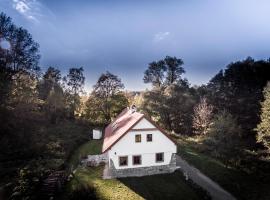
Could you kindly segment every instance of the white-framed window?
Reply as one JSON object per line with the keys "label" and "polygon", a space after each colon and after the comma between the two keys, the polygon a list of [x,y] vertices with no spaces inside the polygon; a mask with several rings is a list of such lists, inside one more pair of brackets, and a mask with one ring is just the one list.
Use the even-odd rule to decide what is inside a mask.
{"label": "white-framed window", "polygon": [[142,162],[141,157],[141,155],[135,155],[132,157],[133,163],[133,165],[141,165],[141,160]]}
{"label": "white-framed window", "polygon": [[160,153],[156,153],[156,162],[164,162],[164,153],[162,152]]}
{"label": "white-framed window", "polygon": [[135,141],[136,143],[140,143],[141,141],[141,134],[136,134],[135,137]]}
{"label": "white-framed window", "polygon": [[152,142],[153,141],[152,134],[147,134],[147,142]]}
{"label": "white-framed window", "polygon": [[119,166],[128,166],[128,156],[119,156]]}

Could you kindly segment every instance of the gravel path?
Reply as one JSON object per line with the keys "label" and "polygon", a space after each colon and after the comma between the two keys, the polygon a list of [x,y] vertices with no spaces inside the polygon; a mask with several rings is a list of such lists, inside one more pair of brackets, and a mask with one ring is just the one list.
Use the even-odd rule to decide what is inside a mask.
{"label": "gravel path", "polygon": [[222,188],[216,183],[209,178],[194,167],[190,165],[184,160],[179,156],[177,154],[176,160],[177,164],[180,168],[180,169],[184,174],[187,177],[185,178],[189,178],[194,182],[200,186],[207,191],[208,191],[211,196],[213,200],[236,200],[236,198]]}

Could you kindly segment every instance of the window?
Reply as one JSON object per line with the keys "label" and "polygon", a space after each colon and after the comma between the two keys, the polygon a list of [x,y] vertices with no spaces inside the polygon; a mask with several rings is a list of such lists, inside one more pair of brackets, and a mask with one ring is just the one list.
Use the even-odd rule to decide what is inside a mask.
{"label": "window", "polygon": [[147,134],[147,142],[152,142],[152,134]]}
{"label": "window", "polygon": [[139,134],[140,135],[135,135],[135,141],[136,143],[140,143],[141,141],[141,135]]}
{"label": "window", "polygon": [[141,163],[141,156],[139,155],[137,156],[133,156],[133,165],[140,165]]}
{"label": "window", "polygon": [[164,153],[156,153],[156,162],[163,162],[164,160]]}
{"label": "window", "polygon": [[128,156],[120,156],[119,159],[119,166],[127,166],[128,164]]}

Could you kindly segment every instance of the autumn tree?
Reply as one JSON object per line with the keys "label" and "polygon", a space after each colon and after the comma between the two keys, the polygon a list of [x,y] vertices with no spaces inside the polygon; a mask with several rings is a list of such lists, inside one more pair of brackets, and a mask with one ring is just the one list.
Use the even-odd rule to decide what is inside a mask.
{"label": "autumn tree", "polygon": [[264,95],[264,100],[261,104],[261,111],[260,120],[261,120],[256,129],[258,134],[257,135],[257,141],[262,143],[269,151],[270,149],[270,82],[268,82],[264,89],[263,93]]}
{"label": "autumn tree", "polygon": [[208,133],[212,118],[213,112],[213,106],[208,104],[207,101],[207,100],[204,96],[194,108],[193,125],[193,126],[195,134],[200,134],[204,135]]}
{"label": "autumn tree", "polygon": [[107,71],[107,72],[102,74],[99,78],[97,82],[94,86],[93,91],[90,96],[86,104],[85,117],[90,121],[96,123],[105,124],[109,123],[112,119],[114,117],[118,114],[125,108],[128,106],[128,99],[122,91],[124,88],[124,86],[120,79],[115,75]]}

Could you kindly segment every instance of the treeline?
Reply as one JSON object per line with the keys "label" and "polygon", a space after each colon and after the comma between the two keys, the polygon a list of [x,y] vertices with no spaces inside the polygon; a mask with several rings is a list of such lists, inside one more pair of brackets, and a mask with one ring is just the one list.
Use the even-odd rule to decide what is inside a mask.
{"label": "treeline", "polygon": [[[256,61],[250,57],[242,61],[234,62],[230,64],[211,79],[207,85],[197,86],[190,86],[188,80],[182,78],[183,73],[185,73],[182,60],[175,57],[168,56],[164,59],[150,63],[144,75],[144,83],[151,83],[153,87],[151,90],[143,92],[142,95],[135,100],[141,109],[152,117],[166,129],[171,132],[192,136],[200,136],[209,152],[213,155],[221,158],[226,162],[238,163],[246,157],[242,153],[246,150],[259,150],[265,147],[269,148],[270,125],[269,114],[269,85],[266,84],[270,79],[270,60],[260,60]],[[261,113],[261,101],[263,106]]]}

